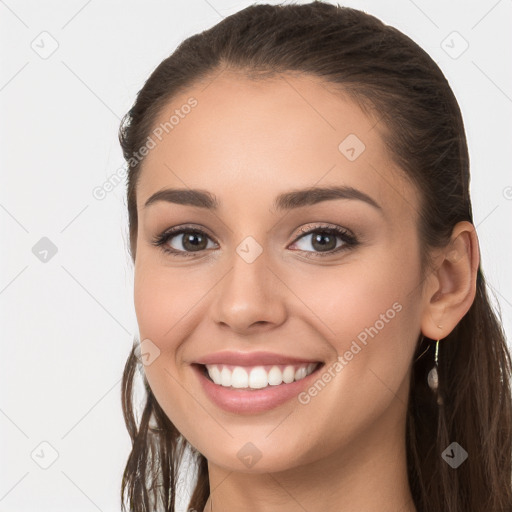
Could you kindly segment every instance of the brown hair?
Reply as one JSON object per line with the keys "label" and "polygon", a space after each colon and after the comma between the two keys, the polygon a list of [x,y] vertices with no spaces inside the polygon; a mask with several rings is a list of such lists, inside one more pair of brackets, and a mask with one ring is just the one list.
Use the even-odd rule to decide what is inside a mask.
{"label": "brown hair", "polygon": [[[208,30],[188,38],[154,70],[121,123],[119,136],[125,159],[130,165],[127,187],[131,257],[135,260],[137,228],[136,187],[143,161],[130,161],[146,140],[160,111],[180,92],[227,69],[254,80],[289,72],[316,77],[350,95],[367,113],[374,112],[380,119],[379,131],[393,159],[421,193],[418,228],[422,246],[424,277],[429,267],[428,249],[446,246],[457,221],[473,222],[469,189],[469,159],[463,121],[457,101],[443,73],[424,50],[398,30],[361,11],[316,1],[305,5],[252,5],[230,16]],[[439,346],[439,383],[444,406],[439,408],[427,384],[427,373],[433,365],[432,342],[425,354],[416,360],[431,340],[419,339],[412,369],[406,431],[408,478],[417,512],[512,511],[512,432],[511,363],[499,312],[491,309],[481,264],[477,271],[476,296],[468,312]],[[122,399],[124,417],[133,445],[124,472],[121,490],[122,509],[138,512],[153,510],[175,511],[176,485],[181,460],[187,443],[158,404],[145,378],[147,400],[138,426],[133,409],[133,382],[138,361],[133,347],[124,369]],[[202,512],[210,492],[206,458],[190,446],[197,467],[196,480],[189,507]],[[469,453],[468,459],[454,471],[440,455],[455,440]],[[151,417],[158,427],[150,426]]]}

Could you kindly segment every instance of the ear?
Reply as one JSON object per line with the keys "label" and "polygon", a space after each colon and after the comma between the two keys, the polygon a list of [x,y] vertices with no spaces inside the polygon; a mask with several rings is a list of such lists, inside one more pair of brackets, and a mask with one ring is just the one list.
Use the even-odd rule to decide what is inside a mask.
{"label": "ear", "polygon": [[424,289],[424,305],[421,323],[421,329],[424,336],[435,340],[444,338],[450,333],[470,308],[474,300],[476,292],[476,281],[480,258],[478,239],[474,225],[467,221],[461,221],[454,227],[450,241],[446,246],[438,251],[434,258],[435,264],[433,270],[427,279]]}

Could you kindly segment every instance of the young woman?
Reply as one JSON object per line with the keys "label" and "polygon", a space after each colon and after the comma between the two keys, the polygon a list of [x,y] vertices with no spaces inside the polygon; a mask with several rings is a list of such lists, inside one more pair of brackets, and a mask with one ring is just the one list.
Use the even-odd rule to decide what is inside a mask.
{"label": "young woman", "polygon": [[[460,109],[447,81],[434,61],[408,37],[364,12],[318,2],[302,5],[252,5],[182,43],[149,77],[120,128],[120,140],[129,168],[127,196],[131,255],[135,266],[135,305],[140,336],[127,360],[123,383],[123,411],[133,444],[120,490],[125,511],[175,510],[176,485],[184,452],[188,449],[195,458],[197,474],[188,508],[196,511],[497,512],[512,511],[511,362],[502,327],[488,300],[470,202],[468,151]],[[136,416],[133,389],[140,369],[147,395],[140,421]]]}

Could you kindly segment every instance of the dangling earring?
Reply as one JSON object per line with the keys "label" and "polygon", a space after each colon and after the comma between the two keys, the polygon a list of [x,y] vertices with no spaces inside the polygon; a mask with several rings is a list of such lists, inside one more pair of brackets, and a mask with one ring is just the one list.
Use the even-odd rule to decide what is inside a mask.
{"label": "dangling earring", "polygon": [[438,368],[438,360],[439,338],[436,342],[435,351],[435,360],[434,367],[429,371],[427,381],[428,381],[428,385],[432,390],[437,397],[437,401],[438,405],[442,405],[443,403],[442,397],[440,395],[438,389],[439,385]]}

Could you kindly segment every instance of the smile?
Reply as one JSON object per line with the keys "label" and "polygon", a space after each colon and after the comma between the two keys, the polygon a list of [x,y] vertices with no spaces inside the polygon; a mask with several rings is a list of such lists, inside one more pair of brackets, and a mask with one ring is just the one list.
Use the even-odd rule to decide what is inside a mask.
{"label": "smile", "polygon": [[191,365],[200,382],[202,389],[209,400],[217,406],[226,411],[239,414],[251,414],[264,412],[279,406],[296,397],[316,379],[319,371],[325,364],[321,362],[293,365],[276,365],[247,367],[218,364],[205,365],[195,364]]}
{"label": "smile", "polygon": [[299,365],[272,365],[248,367],[238,366],[223,364],[215,364],[205,365],[208,375],[215,384],[225,387],[230,387],[238,389],[261,389],[271,386],[279,385],[283,383],[288,384],[302,379],[311,374],[321,363],[311,363]]}

